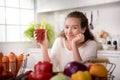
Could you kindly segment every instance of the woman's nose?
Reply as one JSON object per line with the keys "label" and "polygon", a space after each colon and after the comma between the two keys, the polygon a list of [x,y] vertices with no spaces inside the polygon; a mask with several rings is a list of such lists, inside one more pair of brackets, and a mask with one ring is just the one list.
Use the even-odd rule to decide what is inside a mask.
{"label": "woman's nose", "polygon": [[69,34],[72,33],[72,29],[69,28],[68,31]]}

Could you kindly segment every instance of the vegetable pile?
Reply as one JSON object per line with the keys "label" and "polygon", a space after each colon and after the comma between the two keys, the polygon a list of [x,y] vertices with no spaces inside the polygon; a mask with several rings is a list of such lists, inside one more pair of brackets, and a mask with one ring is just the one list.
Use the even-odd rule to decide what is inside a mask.
{"label": "vegetable pile", "polygon": [[7,55],[3,54],[5,53],[0,52],[0,80],[8,80],[8,79],[12,80],[17,74],[22,64],[23,58],[24,56],[22,52],[20,55],[17,55],[13,52],[11,52]]}
{"label": "vegetable pile", "polygon": [[[67,64],[66,65],[63,72],[60,72],[54,73],[52,69],[53,67],[53,66],[50,62],[42,61],[44,62],[39,61],[38,63],[34,65],[34,71],[32,71],[30,70],[25,72],[24,75],[27,75],[28,78],[24,79],[21,80],[107,80],[108,71],[107,70],[102,64],[94,63],[87,64],[87,65],[82,63],[76,62],[74,61]],[[26,76],[21,75],[23,76],[22,78]],[[17,79],[20,80],[22,79]]]}

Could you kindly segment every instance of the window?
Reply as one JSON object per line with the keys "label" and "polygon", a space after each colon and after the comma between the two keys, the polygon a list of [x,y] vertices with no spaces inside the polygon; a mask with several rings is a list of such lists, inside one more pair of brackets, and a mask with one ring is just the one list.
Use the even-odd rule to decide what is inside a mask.
{"label": "window", "polygon": [[0,6],[4,6],[4,0],[0,0]]}
{"label": "window", "polygon": [[[19,8],[19,0],[5,0],[6,7],[12,7]],[[26,4],[26,6],[27,6],[27,5]]]}
{"label": "window", "polygon": [[7,39],[9,42],[14,41],[20,41],[20,36],[17,35],[20,35],[20,27],[18,26],[11,25],[13,26],[7,26]]}
{"label": "window", "polygon": [[34,0],[0,0],[0,42],[6,42],[21,41],[26,41],[26,38],[24,38],[24,34],[23,34],[25,30],[29,25],[29,23],[33,22],[35,18],[35,14],[33,13],[35,12],[34,5]]}
{"label": "window", "polygon": [[5,24],[5,8],[1,7],[0,8],[0,24]]}
{"label": "window", "polygon": [[5,41],[5,25],[0,25],[0,42]]}
{"label": "window", "polygon": [[19,17],[20,13],[19,9],[13,8],[6,8],[6,24],[10,24],[17,25],[20,23],[20,15]]}

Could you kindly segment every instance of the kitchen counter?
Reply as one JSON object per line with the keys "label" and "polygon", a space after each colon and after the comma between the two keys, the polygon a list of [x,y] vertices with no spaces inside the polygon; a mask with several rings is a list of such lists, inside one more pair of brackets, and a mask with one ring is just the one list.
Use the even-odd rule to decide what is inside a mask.
{"label": "kitchen counter", "polygon": [[97,55],[99,56],[103,55],[104,56],[115,57],[119,58],[118,57],[120,58],[120,51],[114,50],[98,50]]}
{"label": "kitchen counter", "polygon": [[106,53],[111,54],[115,53],[120,55],[120,51],[116,50],[98,50],[98,53]]}

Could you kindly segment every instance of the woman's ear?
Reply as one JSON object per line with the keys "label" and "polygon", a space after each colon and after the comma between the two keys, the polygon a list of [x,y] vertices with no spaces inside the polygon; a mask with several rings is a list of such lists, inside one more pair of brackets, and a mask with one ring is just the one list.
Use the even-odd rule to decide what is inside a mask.
{"label": "woman's ear", "polygon": [[83,34],[86,30],[86,28],[83,28],[82,31]]}

